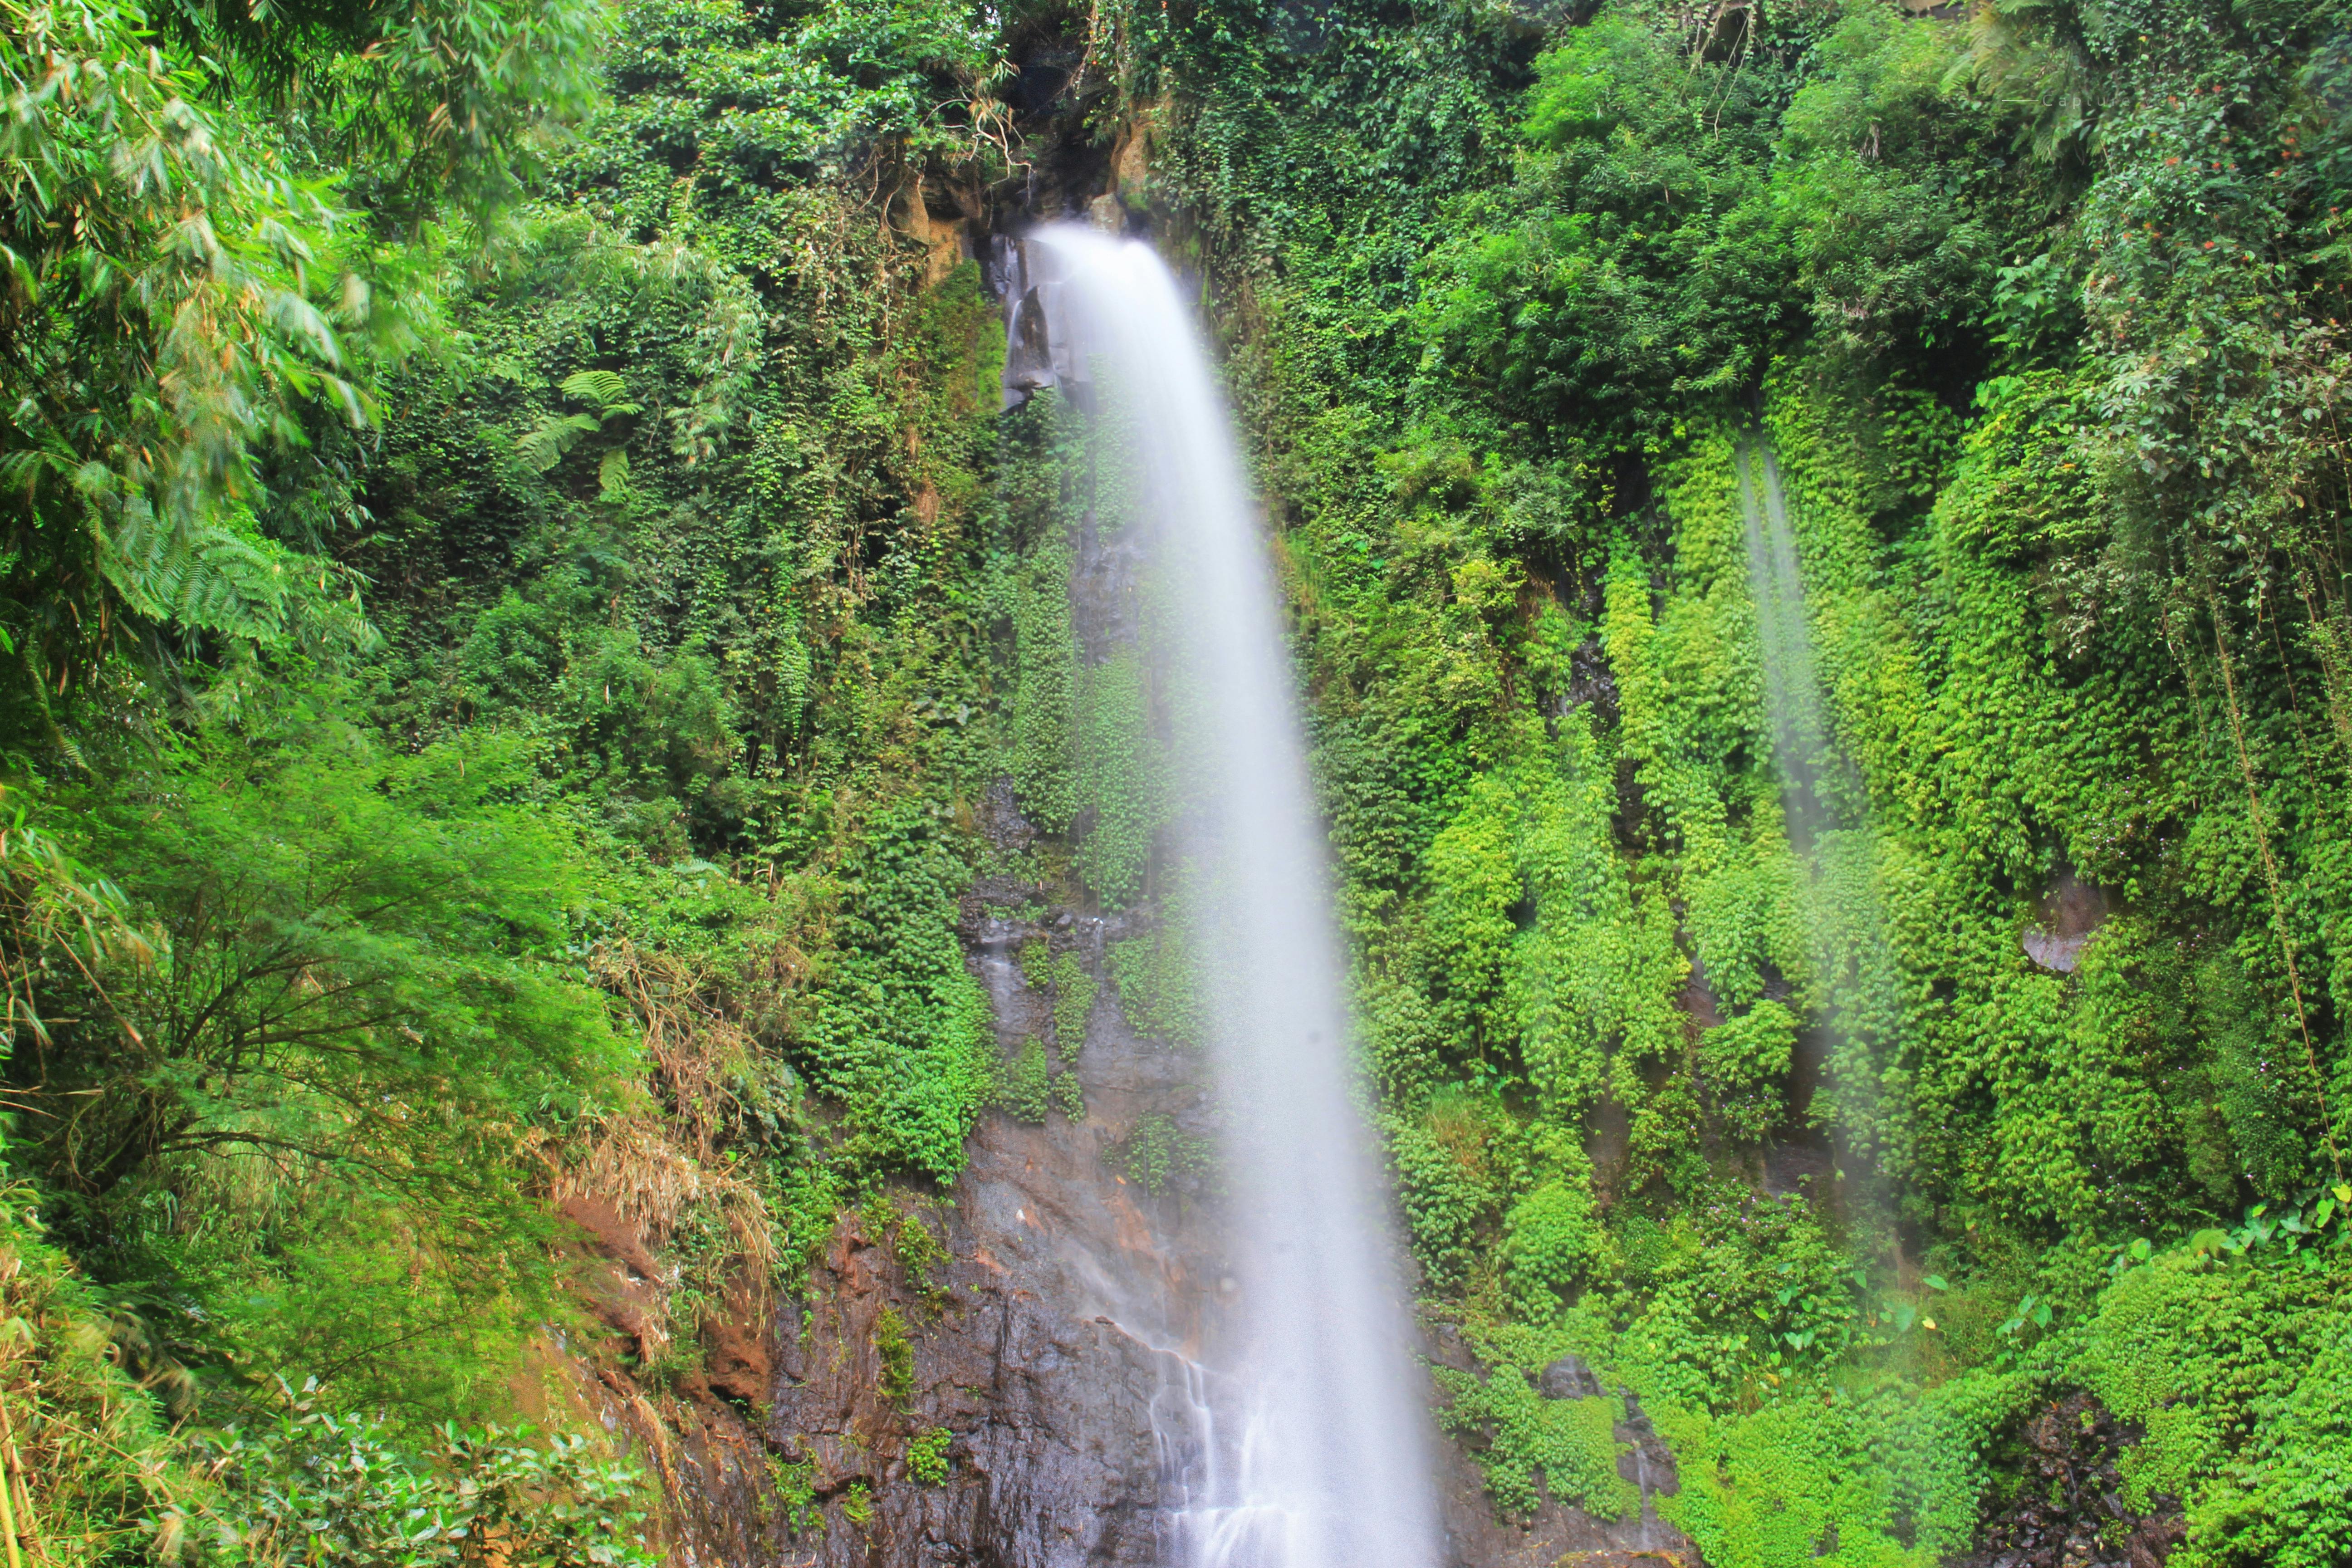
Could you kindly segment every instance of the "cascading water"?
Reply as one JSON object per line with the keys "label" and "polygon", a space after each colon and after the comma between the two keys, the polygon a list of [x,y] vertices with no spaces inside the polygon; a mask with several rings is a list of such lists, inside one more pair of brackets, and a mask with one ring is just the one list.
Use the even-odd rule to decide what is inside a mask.
{"label": "cascading water", "polygon": [[1232,1278],[1203,1304],[1185,1356],[1169,1350],[1170,1379],[1156,1409],[1178,1559],[1189,1568],[1430,1568],[1438,1556],[1425,1422],[1381,1176],[1352,1075],[1324,841],[1308,782],[1295,684],[1280,626],[1277,595],[1224,407],[1176,282],[1148,247],[1065,226],[1030,237],[1013,353],[1030,353],[1039,377],[1093,389],[1133,434],[1134,509],[1151,581],[1149,641],[1168,700],[1175,812],[1187,868],[1185,910],[1221,1092]]}
{"label": "cascading water", "polygon": [[1873,1131],[1879,1121],[1875,1043],[1886,1034],[1893,954],[1885,937],[1875,875],[1876,847],[1860,780],[1836,743],[1828,721],[1809,619],[1796,534],[1780,465],[1768,440],[1755,432],[1741,439],[1734,458],[1758,626],[1767,710],[1790,846],[1799,859],[1805,914],[1820,976],[1818,1025],[1800,1037],[1791,1084],[1799,1120],[1825,1135],[1840,1202],[1857,1236],[1874,1229],[1889,1240],[1888,1188],[1877,1172]]}
{"label": "cascading water", "polygon": [[1827,823],[1822,786],[1831,752],[1806,616],[1801,575],[1783,486],[1773,453],[1760,438],[1741,442],[1736,458],[1753,599],[1757,615],[1767,700],[1792,843],[1801,854],[1811,850]]}

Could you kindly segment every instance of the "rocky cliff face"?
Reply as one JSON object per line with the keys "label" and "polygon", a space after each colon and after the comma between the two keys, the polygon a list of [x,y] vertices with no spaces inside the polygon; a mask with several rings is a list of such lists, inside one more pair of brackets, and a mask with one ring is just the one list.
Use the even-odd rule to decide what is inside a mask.
{"label": "rocky cliff face", "polygon": [[[1097,999],[1073,1064],[1086,1093],[1082,1121],[1054,1110],[1041,1126],[992,1111],[971,1140],[966,1170],[943,1205],[904,1196],[891,1235],[863,1215],[845,1219],[834,1235],[803,1315],[782,1323],[770,1437],[787,1462],[809,1462],[822,1522],[793,1554],[828,1565],[971,1563],[1028,1568],[1158,1562],[1164,1536],[1162,1470],[1181,1459],[1155,1436],[1154,1405],[1182,1397],[1182,1360],[1218,1284],[1213,1199],[1202,1181],[1179,1173],[1155,1193],[1110,1158],[1147,1114],[1199,1129],[1206,1109],[1196,1055],[1141,1039],[1108,998]],[[967,899],[961,928],[971,964],[996,998],[996,1028],[1007,1051],[1048,1034],[1050,1002],[1024,983],[1014,954],[1039,941],[1097,975],[1127,918],[1037,909],[1041,889],[984,879]],[[945,1479],[928,1482],[910,1467],[909,1449],[929,1431],[947,1429]],[[905,1226],[921,1226],[944,1247],[945,1260],[912,1263]],[[1026,832],[1003,800],[991,824],[1000,835]],[[887,1347],[903,1329],[907,1358],[894,1380]]]}
{"label": "rocky cliff face", "polygon": [[[960,914],[967,964],[991,994],[1001,1049],[1055,1036],[1053,996],[1031,984],[1019,955],[1077,965],[1096,984],[1081,1042],[1055,1041],[1083,1090],[1082,1115],[1052,1110],[1036,1124],[992,1110],[971,1136],[965,1172],[944,1196],[904,1188],[838,1218],[801,1299],[769,1305],[739,1291],[703,1328],[699,1369],[659,1393],[624,1369],[653,1361],[646,1325],[660,1314],[663,1269],[634,1226],[607,1204],[573,1199],[586,1301],[612,1336],[608,1344],[555,1347],[573,1395],[642,1457],[667,1495],[677,1560],[698,1568],[918,1568],[929,1563],[1044,1568],[1171,1563],[1186,1468],[1198,1461],[1187,1373],[1213,1340],[1228,1279],[1213,1168],[1196,1160],[1137,1160],[1138,1128],[1149,1119],[1186,1151],[1209,1148],[1215,1131],[1203,1059],[1194,1051],[1142,1037],[1124,1016],[1109,980],[1108,944],[1148,929],[1150,911],[1104,914],[1055,902],[1048,887],[996,876],[974,884]],[[1438,1484],[1448,1563],[1462,1568],[1541,1568],[1699,1562],[1687,1542],[1657,1519],[1654,1500],[1675,1489],[1675,1462],[1634,1406],[1620,1427],[1622,1473],[1643,1492],[1639,1513],[1614,1524],[1549,1500],[1524,1522],[1500,1519],[1461,1444],[1438,1445]],[[979,827],[1008,860],[1032,844],[1008,785],[982,802]],[[1544,1394],[1573,1399],[1602,1392],[1582,1363],[1565,1362],[1546,1373]],[[1431,1323],[1423,1348],[1432,1364],[1477,1370],[1450,1325]]]}
{"label": "rocky cliff face", "polygon": [[[911,1568],[929,1563],[1055,1568],[1167,1562],[1187,1453],[1187,1364],[1213,1330],[1225,1279],[1213,1175],[1179,1167],[1154,1191],[1121,1160],[1145,1117],[1163,1118],[1178,1137],[1205,1140],[1213,1131],[1200,1056],[1139,1037],[1103,985],[1074,1065],[1085,1089],[1085,1117],[1029,1125],[992,1111],[971,1139],[969,1164],[945,1204],[901,1194],[895,1222],[853,1215],[835,1230],[804,1309],[780,1321],[768,1444],[781,1464],[803,1465],[812,1497],[797,1531],[779,1510],[761,1557],[825,1568]],[[1494,1568],[1697,1560],[1650,1507],[1620,1526],[1550,1503],[1524,1527],[1498,1520],[1466,1455],[1445,1444],[1441,1483],[1450,1562]],[[1008,1050],[1047,1033],[1048,1000],[1023,982],[1015,954],[1038,940],[1104,978],[1106,947],[1144,917],[1094,914],[1045,903],[1045,889],[984,879],[966,900],[961,929],[970,964],[995,997],[998,1037]],[[1673,1463],[1637,1415],[1626,1430],[1628,1475],[1649,1492],[1673,1487]],[[947,1430],[945,1478],[928,1481],[914,1467],[925,1434]],[[999,842],[1017,842],[1027,830],[1001,792],[982,826]],[[1429,1342],[1433,1359],[1468,1365],[1457,1340],[1439,1330]],[[949,1257],[926,1263],[927,1244],[904,1240],[908,1225],[923,1226]],[[908,1359],[894,1375],[887,1348],[903,1329]],[[1592,1392],[1570,1381],[1555,1391],[1563,1398]]]}

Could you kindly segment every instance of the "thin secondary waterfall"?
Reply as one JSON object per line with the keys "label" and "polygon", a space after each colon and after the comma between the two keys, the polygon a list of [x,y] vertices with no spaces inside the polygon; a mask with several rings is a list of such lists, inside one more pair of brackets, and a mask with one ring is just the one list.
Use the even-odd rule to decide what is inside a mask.
{"label": "thin secondary waterfall", "polygon": [[1889,1239],[1888,1187],[1877,1171],[1877,1128],[1881,1120],[1875,1044],[1887,1035],[1892,960],[1875,878],[1876,847],[1860,781],[1832,731],[1813,646],[1796,532],[1780,467],[1767,438],[1754,432],[1739,440],[1735,458],[1771,739],[1790,845],[1799,860],[1803,910],[1818,973],[1813,991],[1814,1025],[1798,1041],[1791,1087],[1798,1118],[1827,1134],[1839,1203],[1858,1236],[1872,1230]]}
{"label": "thin secondary waterfall", "polygon": [[1144,542],[1148,635],[1171,716],[1172,793],[1187,892],[1182,901],[1223,1109],[1231,1237],[1229,1278],[1160,1405],[1177,1557],[1189,1568],[1432,1568],[1437,1545],[1423,1413],[1381,1173],[1353,1076],[1324,839],[1310,788],[1294,678],[1281,629],[1278,595],[1226,413],[1196,329],[1173,279],[1149,247],[1066,226],[1028,239],[1055,380],[1092,388],[1133,438],[1135,520]]}
{"label": "thin secondary waterfall", "polygon": [[1822,787],[1831,751],[1806,615],[1802,580],[1783,486],[1772,451],[1759,437],[1742,440],[1736,458],[1753,599],[1758,620],[1767,704],[1792,841],[1801,853],[1811,851],[1827,822]]}

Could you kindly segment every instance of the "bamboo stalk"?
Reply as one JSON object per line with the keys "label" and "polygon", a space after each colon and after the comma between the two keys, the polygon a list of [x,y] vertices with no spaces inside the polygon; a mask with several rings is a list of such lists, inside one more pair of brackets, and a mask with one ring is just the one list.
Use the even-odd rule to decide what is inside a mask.
{"label": "bamboo stalk", "polygon": [[2273,927],[2287,975],[2320,1119],[2320,1127],[2337,1181],[2343,1181],[2344,1167],[2328,1111],[2325,1081],[2311,1038],[2293,944],[2286,924],[2279,875],[2270,843],[2243,731],[2242,718],[2235,689],[2233,668],[2226,646],[2221,604],[2209,584],[2209,604],[2213,618],[2217,653],[2225,689],[2226,708],[2261,858],[2268,883]]}
{"label": "bamboo stalk", "polygon": [[5,1402],[0,1402],[0,1532],[5,1535],[7,1568],[22,1568],[14,1500],[15,1451],[12,1432],[6,1421]]}

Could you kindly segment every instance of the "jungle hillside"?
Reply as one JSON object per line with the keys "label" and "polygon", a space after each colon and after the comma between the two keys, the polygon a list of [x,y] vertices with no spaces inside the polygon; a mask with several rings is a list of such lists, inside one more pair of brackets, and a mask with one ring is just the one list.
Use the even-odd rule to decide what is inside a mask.
{"label": "jungle hillside", "polygon": [[1088,1566],[1156,1560],[1040,1518],[1012,1457],[1043,1443],[1019,1334],[980,1328],[1010,1266],[984,1181],[1094,1182],[1172,1236],[1218,1203],[1182,879],[1152,748],[1170,700],[1117,637],[1097,411],[1038,381],[1018,244],[1039,223],[1073,220],[1150,243],[1198,303],[1265,516],[1332,867],[1361,1077],[1408,1264],[1433,1419],[1469,1490],[1448,1505],[1449,1568],[1502,1568],[1522,1538],[1724,1568],[2343,1568],[2352,1541],[2352,25],[2314,0],[0,0],[0,1527],[9,1568]]}

